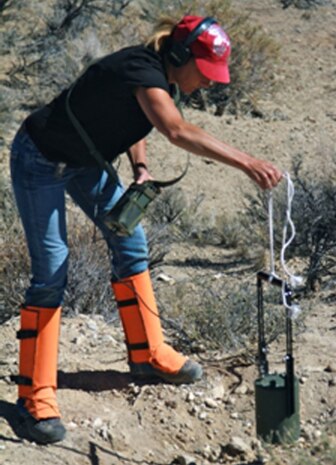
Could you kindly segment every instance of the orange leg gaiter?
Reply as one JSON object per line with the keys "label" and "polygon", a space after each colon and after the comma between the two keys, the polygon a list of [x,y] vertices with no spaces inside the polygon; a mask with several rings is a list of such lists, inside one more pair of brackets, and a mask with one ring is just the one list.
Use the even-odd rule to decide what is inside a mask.
{"label": "orange leg gaiter", "polygon": [[162,331],[161,324],[156,304],[150,277],[148,269],[142,273],[125,278],[117,282],[112,282],[112,286],[118,307],[125,334],[126,342],[128,349],[129,362],[134,363],[149,363],[156,368],[167,373],[176,373],[182,368],[187,358],[175,351],[172,347],[165,343]]}
{"label": "orange leg gaiter", "polygon": [[56,418],[60,417],[56,399],[58,346],[59,332],[61,311],[61,307],[55,308],[27,307],[21,309],[21,328],[16,335],[20,341],[19,376],[17,377],[19,398],[25,399],[25,407],[32,416],[38,420],[50,418]]}

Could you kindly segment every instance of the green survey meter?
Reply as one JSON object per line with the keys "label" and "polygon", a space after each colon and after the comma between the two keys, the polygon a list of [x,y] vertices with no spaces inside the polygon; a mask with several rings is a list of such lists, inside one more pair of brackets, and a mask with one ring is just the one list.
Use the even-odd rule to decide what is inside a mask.
{"label": "green survey meter", "polygon": [[154,181],[147,181],[141,184],[132,183],[110,212],[104,217],[104,222],[107,227],[117,235],[127,237],[132,235],[135,228],[141,220],[145,213],[149,205],[157,196],[160,192],[160,189]]}

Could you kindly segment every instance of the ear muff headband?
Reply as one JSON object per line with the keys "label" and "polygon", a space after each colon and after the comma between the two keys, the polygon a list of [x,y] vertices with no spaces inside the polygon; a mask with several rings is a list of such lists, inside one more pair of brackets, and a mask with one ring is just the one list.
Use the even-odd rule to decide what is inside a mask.
{"label": "ear muff headband", "polygon": [[213,24],[218,23],[215,19],[211,17],[206,17],[192,30],[184,41],[180,42],[175,41],[172,39],[167,56],[169,60],[174,66],[178,67],[182,66],[188,62],[192,55],[192,53],[189,47],[197,38]]}
{"label": "ear muff headband", "polygon": [[183,43],[185,47],[187,47],[198,38],[199,34],[200,35],[209,28],[212,24],[217,23],[217,22],[214,18],[210,17],[207,17],[201,21],[189,34]]}

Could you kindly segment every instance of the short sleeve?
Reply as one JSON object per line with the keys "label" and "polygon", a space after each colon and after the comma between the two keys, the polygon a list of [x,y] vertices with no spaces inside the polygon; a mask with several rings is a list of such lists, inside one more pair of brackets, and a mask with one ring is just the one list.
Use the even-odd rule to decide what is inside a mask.
{"label": "short sleeve", "polygon": [[127,54],[127,49],[124,50],[124,56],[120,57],[119,65],[115,69],[118,76],[124,83],[131,88],[142,87],[158,87],[170,92],[170,88],[160,55],[147,47],[140,46],[130,49]]}

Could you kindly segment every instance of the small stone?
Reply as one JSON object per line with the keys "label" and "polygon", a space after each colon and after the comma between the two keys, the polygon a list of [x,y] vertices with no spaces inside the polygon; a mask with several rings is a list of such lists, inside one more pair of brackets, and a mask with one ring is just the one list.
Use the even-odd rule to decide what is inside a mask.
{"label": "small stone", "polygon": [[98,429],[102,427],[103,425],[103,421],[100,417],[96,418],[93,422],[92,426],[94,429]]}
{"label": "small stone", "polygon": [[132,384],[129,385],[130,387],[131,394],[132,393],[136,395],[139,394],[141,389],[140,388],[140,387],[132,383]]}
{"label": "small stone", "polygon": [[186,455],[184,455],[186,454],[178,456],[173,462],[172,465],[196,465],[196,461],[192,456]]}
{"label": "small stone", "polygon": [[77,336],[72,339],[71,340],[70,342],[76,345],[81,345],[86,339],[86,337],[82,334],[81,334]]}
{"label": "small stone", "polygon": [[176,436],[176,440],[177,438],[180,442],[184,443],[187,443],[188,441],[188,439],[186,435],[181,433],[177,433]]}
{"label": "small stone", "polygon": [[198,406],[194,405],[188,410],[188,413],[193,416],[195,416],[199,413],[199,409],[200,410]]}
{"label": "small stone", "polygon": [[177,402],[174,400],[166,400],[165,403],[166,406],[170,408],[175,409],[177,408]]}
{"label": "small stone", "polygon": [[101,339],[101,342],[104,343],[111,343],[115,345],[118,345],[118,341],[111,335],[109,334],[104,335]]}
{"label": "small stone", "polygon": [[249,445],[241,438],[237,436],[233,436],[235,437],[232,437],[230,442],[224,447],[223,451],[228,455],[234,457],[238,455],[244,455],[250,452],[251,449]]}
{"label": "small stone", "polygon": [[205,405],[210,408],[214,409],[218,407],[218,405],[216,401],[214,399],[210,398],[206,398],[204,401]]}
{"label": "small stone", "polygon": [[316,439],[317,439],[321,438],[322,434],[323,433],[319,430],[314,430],[313,433],[313,438]]}
{"label": "small stone", "polygon": [[262,443],[260,439],[256,438],[252,438],[251,441],[251,448],[254,450],[260,450],[262,446]]}
{"label": "small stone", "polygon": [[225,389],[223,384],[221,383],[219,383],[215,386],[214,386],[211,392],[213,398],[216,399],[221,400],[224,398],[225,394]]}
{"label": "small stone", "polygon": [[103,425],[100,429],[99,431],[99,435],[106,441],[110,439],[111,439],[111,434],[107,425]]}
{"label": "small stone", "polygon": [[242,384],[236,389],[236,393],[244,395],[247,394],[248,390],[248,386],[246,384]]}
{"label": "small stone", "polygon": [[73,421],[69,421],[71,422],[67,423],[67,427],[69,430],[73,430],[77,428],[79,426]]}
{"label": "small stone", "polygon": [[215,279],[221,279],[223,276],[223,274],[221,273],[216,273],[214,276]]}
{"label": "small stone", "polygon": [[189,402],[193,402],[195,399],[195,394],[194,396],[193,392],[188,392],[187,396],[186,397],[186,401]]}
{"label": "small stone", "polygon": [[332,363],[331,364],[330,362],[324,370],[325,372],[332,373],[336,373],[336,365]]}
{"label": "small stone", "polygon": [[174,279],[171,277],[163,273],[160,273],[157,277],[158,280],[161,281],[166,282],[172,284],[174,283]]}
{"label": "small stone", "polygon": [[91,319],[87,321],[86,325],[89,330],[94,331],[96,332],[98,328],[97,325],[97,323],[93,320]]}
{"label": "small stone", "polygon": [[329,381],[329,383],[328,381],[329,386],[333,387],[336,386],[336,376],[333,376]]}
{"label": "small stone", "polygon": [[207,418],[207,413],[205,412],[201,412],[198,417],[199,419],[203,421],[204,420]]}
{"label": "small stone", "polygon": [[231,405],[235,405],[236,403],[236,398],[232,396],[229,396],[227,400],[227,404]]}

